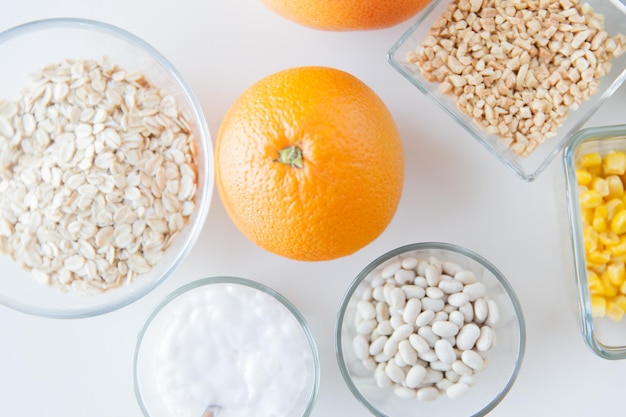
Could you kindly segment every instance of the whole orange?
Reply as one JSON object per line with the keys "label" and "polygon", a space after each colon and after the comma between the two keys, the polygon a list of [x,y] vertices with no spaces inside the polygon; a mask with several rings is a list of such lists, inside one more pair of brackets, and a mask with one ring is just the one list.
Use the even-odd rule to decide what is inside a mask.
{"label": "whole orange", "polygon": [[423,9],[432,0],[262,0],[268,7],[283,17],[302,25],[317,29],[332,31],[369,30],[391,27],[408,19]]}
{"label": "whole orange", "polygon": [[400,137],[394,121],[388,109],[376,93],[364,83],[349,73],[329,67],[301,67],[284,70],[261,79],[239,96],[226,113],[216,139],[216,186],[227,213],[241,232],[260,247],[290,259],[314,261],[334,259],[351,254],[371,242],[384,231],[394,216],[401,196],[403,184],[403,155]]}

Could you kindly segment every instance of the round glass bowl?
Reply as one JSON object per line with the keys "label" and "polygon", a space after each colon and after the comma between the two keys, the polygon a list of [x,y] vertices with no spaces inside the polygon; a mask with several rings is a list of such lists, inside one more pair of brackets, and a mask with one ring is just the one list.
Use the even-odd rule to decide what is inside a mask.
{"label": "round glass bowl", "polygon": [[320,366],[317,348],[308,324],[293,304],[271,288],[247,279],[232,277],[210,277],[190,283],[171,293],[149,316],[139,335],[134,355],[134,383],[137,400],[146,417],[201,417],[208,407],[218,410],[215,416],[243,417],[253,415],[279,415],[287,417],[305,417],[310,415],[317,396],[320,378]]}
{"label": "round glass bowl", "polygon": [[[344,380],[355,397],[374,415],[380,417],[394,417],[421,415],[432,417],[483,416],[497,406],[511,388],[519,372],[525,348],[525,324],[521,308],[513,289],[500,272],[489,262],[470,250],[447,243],[418,243],[397,248],[381,256],[366,267],[351,284],[342,302],[337,320],[335,337],[337,360]],[[437,311],[443,304],[450,318],[442,318],[448,323],[443,326],[435,324],[439,317],[424,324],[427,315],[404,314],[409,308],[409,302],[398,304],[392,288],[397,288],[406,300],[420,298],[420,311]],[[380,355],[372,342],[385,333],[388,340],[408,340],[415,352],[422,352],[402,363],[403,349],[399,344],[388,352],[386,345]],[[465,308],[448,307],[453,303],[463,305],[450,296],[460,288],[458,282],[463,283],[461,292],[471,294],[470,285],[472,281],[481,283],[482,294],[476,293],[466,302],[477,315],[469,314]],[[492,331],[491,344],[482,344],[487,340],[469,342],[464,327],[473,321],[478,328],[489,327]],[[393,330],[385,330],[379,324],[388,319],[380,305],[387,305],[393,329],[400,329],[392,317],[401,317],[404,323],[409,323],[410,332],[401,337]],[[365,319],[372,316],[360,303],[364,300],[375,306],[376,314],[374,318],[378,335],[371,336]],[[479,315],[477,308],[479,298],[496,304],[499,314]],[[437,280],[435,275],[416,264],[443,264],[443,275]],[[476,358],[475,352],[483,358],[483,367],[473,372],[455,362],[472,363]],[[460,331],[452,336],[443,333],[460,317]],[[452,290],[436,281],[456,281],[457,290]],[[364,336],[369,344],[368,348],[360,347],[356,340],[358,335]],[[442,303],[437,307],[425,300],[432,297],[441,297]],[[447,351],[453,356],[446,358],[444,346],[448,342],[455,349]],[[436,290],[425,289],[421,292],[414,287],[446,289],[445,296]],[[427,369],[427,374],[411,371],[413,367]],[[427,344],[419,348],[417,333]],[[461,384],[469,385],[469,390],[458,390]],[[476,279],[467,279],[467,271],[471,271]],[[431,336],[421,330],[425,327],[429,327]],[[434,331],[440,335],[428,342]],[[463,274],[452,273],[453,270],[464,270]],[[380,378],[379,372],[384,372],[388,376]],[[447,388],[457,382],[457,388]],[[397,272],[401,263],[403,272]],[[446,267],[449,262],[457,266]],[[398,375],[397,369],[402,369],[402,374]],[[420,392],[423,387],[432,387]]]}
{"label": "round glass bowl", "polygon": [[[72,213],[70,199],[76,197],[71,190],[79,185],[62,173],[78,167],[78,175],[89,157],[106,168],[106,159],[96,160],[104,152],[101,145],[92,147],[93,155],[89,156],[86,150],[82,165],[73,150],[89,145],[77,139],[99,141],[98,136],[110,120],[96,111],[103,108],[109,112],[127,112],[118,126],[137,124],[150,125],[153,135],[140,134],[154,142],[171,139],[155,121],[154,112],[128,114],[130,109],[145,109],[150,106],[131,91],[109,94],[108,83],[93,83],[91,78],[77,76],[71,82],[61,76],[51,80],[49,84],[31,104],[39,109],[38,115],[20,121],[22,129],[16,129],[13,114],[23,115],[28,110],[11,112],[10,106],[18,101],[25,87],[34,85],[30,77],[47,66],[71,60],[75,62],[85,60],[100,61],[106,59],[123,70],[114,77],[144,83],[136,76],[141,73],[147,82],[162,93],[163,100],[155,104],[153,96],[151,107],[163,106],[176,122],[184,112],[186,119],[180,128],[171,128],[175,137],[183,128],[186,136],[193,137],[188,160],[195,160],[195,205],[179,231],[158,262],[148,272],[141,266],[133,269],[138,273],[130,282],[95,295],[80,295],[75,291],[62,291],[51,286],[38,283],[31,272],[5,254],[8,245],[6,239],[0,242],[4,247],[0,254],[0,303],[19,311],[33,315],[58,318],[78,318],[103,314],[123,307],[139,299],[160,284],[183,260],[198,237],[207,215],[213,188],[213,175],[211,138],[201,108],[192,91],[171,63],[150,45],[132,34],[111,25],[84,19],[60,18],[30,22],[0,33],[0,53],[4,57],[0,80],[0,118],[1,189],[0,207],[6,207],[9,196],[7,181],[12,181],[12,167],[7,163],[25,164],[33,162],[19,159],[9,145],[21,140],[22,146],[33,146],[34,141],[49,139],[50,146],[59,146],[51,155],[63,155],[65,167],[46,177],[38,161],[31,171],[35,173],[42,172],[41,180],[68,187],[67,194],[73,194],[69,199],[53,191],[58,211],[51,214],[53,203],[46,204],[46,214],[41,222],[56,218],[59,224],[58,232],[81,236],[71,243],[60,244],[56,236],[36,234],[37,242],[25,242],[25,246],[10,250],[28,250],[35,257],[44,253],[41,245],[48,244],[47,253],[80,255],[63,264],[72,272],[81,268],[101,246],[92,244],[79,252],[80,239],[93,238],[101,228],[108,226],[122,234],[121,224],[131,218],[147,220],[147,211],[132,205],[125,206],[126,213],[121,212],[96,224],[89,220],[87,225],[74,221],[91,210],[94,216],[105,210],[97,210],[91,201],[81,202],[81,213]],[[114,161],[131,160],[123,131],[119,130],[120,142],[113,136],[106,142]],[[78,105],[51,108],[79,90],[95,114]],[[72,137],[64,136],[62,145],[58,133],[38,136],[39,131],[64,118],[60,129],[74,129]],[[141,196],[130,185],[132,174],[115,181],[127,181],[126,186],[115,183],[115,187],[124,189],[123,204]],[[1,236],[5,239],[12,231],[3,220]],[[135,243],[126,242],[108,251],[122,251]],[[31,198],[31,206],[41,212],[45,205]],[[111,189],[101,188],[106,204],[111,198]],[[102,279],[102,261],[95,273],[91,270],[97,281]],[[156,174],[140,177],[143,185],[149,177],[157,178]],[[93,195],[93,187],[87,187],[80,191]],[[41,191],[36,184],[25,189]],[[98,183],[89,178],[85,181],[97,187]],[[143,143],[135,137],[127,140]],[[147,149],[145,138],[142,153]],[[144,91],[139,84],[136,91]],[[136,228],[134,237],[141,233]],[[75,217],[62,219],[68,214]],[[55,170],[48,167],[48,174]],[[155,114],[161,116],[165,111]]]}

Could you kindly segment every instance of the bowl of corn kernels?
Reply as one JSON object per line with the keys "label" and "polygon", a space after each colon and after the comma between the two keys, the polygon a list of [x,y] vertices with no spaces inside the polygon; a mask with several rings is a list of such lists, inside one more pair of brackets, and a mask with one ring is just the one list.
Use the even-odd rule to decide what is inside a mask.
{"label": "bowl of corn kernels", "polygon": [[149,44],[123,29],[92,20],[68,18],[56,18],[25,23],[0,33],[0,53],[4,58],[0,73],[0,280],[0,303],[21,312],[44,317],[73,318],[99,315],[121,308],[141,298],[166,279],[185,257],[198,237],[208,212],[212,190],[212,164],[210,136],[201,108],[190,88],[169,61]]}
{"label": "bowl of corn kernels", "polygon": [[516,175],[525,181],[533,181],[563,149],[567,141],[614,92],[626,77],[625,30],[626,7],[618,1],[590,0],[547,0],[532,2],[518,2],[511,0],[435,0],[418,17],[416,22],[389,50],[388,57],[390,64],[424,94],[431,98]]}
{"label": "bowl of corn kernels", "polygon": [[626,195],[624,191],[626,182],[626,124],[583,129],[571,138],[564,151],[565,186],[569,221],[569,240],[572,246],[576,299],[581,330],[586,344],[600,357],[611,359],[626,359]]}

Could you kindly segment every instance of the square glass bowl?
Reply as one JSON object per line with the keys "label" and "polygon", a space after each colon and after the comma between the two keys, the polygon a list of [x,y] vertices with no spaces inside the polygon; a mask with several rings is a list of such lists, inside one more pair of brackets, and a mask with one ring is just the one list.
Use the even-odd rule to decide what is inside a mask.
{"label": "square glass bowl", "polygon": [[[577,133],[566,146],[564,153],[564,164],[566,197],[569,220],[569,233],[567,237],[571,245],[573,257],[574,279],[573,284],[569,287],[574,289],[573,299],[576,305],[582,334],[585,342],[598,356],[608,359],[626,359],[626,314],[621,320],[617,321],[608,317],[593,317],[592,310],[590,280],[587,271],[587,266],[582,215],[580,204],[580,195],[576,169],[584,155],[596,152],[603,156],[612,151],[619,151],[626,152],[626,125],[618,125],[584,129]],[[609,302],[618,302],[621,293],[618,289],[616,296],[609,297]]]}
{"label": "square glass bowl", "polygon": [[[582,102],[577,110],[570,111],[569,115],[556,131],[556,136],[549,138],[535,149],[529,156],[521,157],[510,150],[508,146],[502,143],[499,136],[495,134],[489,134],[471,118],[457,108],[457,102],[453,97],[440,93],[438,82],[430,82],[423,76],[419,67],[408,60],[407,55],[415,51],[428,35],[429,30],[450,4],[451,0],[434,0],[427,8],[420,13],[414,25],[401,36],[388,51],[388,59],[391,65],[421,91],[432,99],[461,125],[477,140],[520,178],[529,182],[535,180],[538,176],[564,147],[569,137],[583,126],[593,114],[616,90],[626,78],[626,53],[613,59],[611,71],[600,79],[598,91],[587,100]],[[618,0],[591,0],[586,2],[597,12],[604,16],[604,29],[611,36],[615,36],[621,31],[623,35],[626,31],[624,24],[626,16],[626,6]]]}

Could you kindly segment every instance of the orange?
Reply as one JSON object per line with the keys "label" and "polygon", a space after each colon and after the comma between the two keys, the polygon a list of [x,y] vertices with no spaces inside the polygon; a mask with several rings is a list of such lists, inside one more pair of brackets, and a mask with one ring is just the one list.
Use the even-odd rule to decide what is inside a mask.
{"label": "orange", "polygon": [[400,137],[391,114],[377,94],[359,79],[343,71],[327,67],[299,67],[278,72],[258,81],[237,98],[224,117],[216,141],[216,187],[227,213],[241,232],[257,245],[269,251],[291,259],[313,261],[330,260],[351,254],[371,242],[384,231],[392,219],[399,203],[403,185],[403,155]]}
{"label": "orange", "polygon": [[268,7],[278,14],[296,23],[316,29],[332,31],[367,30],[386,28],[396,25],[414,16],[426,6],[432,0],[262,0]]}

